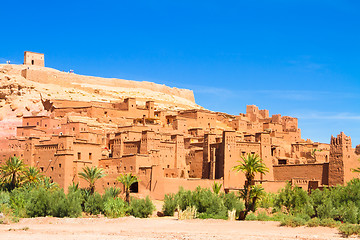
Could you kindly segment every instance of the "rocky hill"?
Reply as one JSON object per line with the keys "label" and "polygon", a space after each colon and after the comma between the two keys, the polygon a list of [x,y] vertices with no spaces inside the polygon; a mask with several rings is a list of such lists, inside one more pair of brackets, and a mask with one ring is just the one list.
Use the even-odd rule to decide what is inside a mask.
{"label": "rocky hill", "polygon": [[41,102],[41,96],[43,99],[84,101],[109,102],[113,102],[120,101],[129,97],[136,97],[138,105],[145,105],[145,101],[150,100],[155,100],[155,109],[167,109],[171,110],[192,109],[202,108],[195,103],[193,92],[191,90],[174,88],[149,82],[142,82],[120,79],[85,76],[66,72],[62,72],[51,68],[36,66],[4,64],[0,64],[0,127],[1,131],[0,136],[8,136],[13,133],[16,126],[20,125],[22,116],[41,115],[50,114],[45,111]]}

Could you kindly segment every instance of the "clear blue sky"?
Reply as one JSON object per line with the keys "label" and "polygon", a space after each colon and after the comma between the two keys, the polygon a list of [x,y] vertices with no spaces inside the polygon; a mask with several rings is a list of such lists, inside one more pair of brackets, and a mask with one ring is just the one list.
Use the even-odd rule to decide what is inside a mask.
{"label": "clear blue sky", "polygon": [[280,114],[298,117],[303,138],[329,143],[330,136],[343,131],[352,137],[354,146],[360,143],[360,5],[360,1],[334,0],[234,1],[197,1],[177,0],[155,1],[75,1],[5,1],[1,3],[0,14],[1,19],[0,62],[22,63],[23,50],[46,53],[46,66],[62,70],[74,69],[76,73],[90,75],[156,82],[176,87],[193,89],[197,103],[211,110],[236,114],[244,112],[247,104],[256,104],[262,109],[269,109],[271,114]]}

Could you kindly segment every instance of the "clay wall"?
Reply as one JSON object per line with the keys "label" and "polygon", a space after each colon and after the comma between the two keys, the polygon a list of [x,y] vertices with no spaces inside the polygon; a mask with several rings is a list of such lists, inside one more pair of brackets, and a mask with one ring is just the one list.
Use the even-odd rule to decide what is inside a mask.
{"label": "clay wall", "polygon": [[190,178],[202,178],[203,176],[204,161],[203,160],[203,149],[192,149],[194,150],[190,150],[188,154],[186,156],[186,164],[190,166],[190,170],[189,175]]}
{"label": "clay wall", "polygon": [[273,166],[274,176],[274,180],[277,181],[290,181],[294,178],[304,178],[310,180],[314,180],[319,181],[319,184],[323,185],[327,185],[328,183],[329,177],[328,172],[329,168],[329,164],[327,163],[319,163],[317,164],[310,164],[288,165],[275,165]]}
{"label": "clay wall", "polygon": [[123,154],[125,155],[134,154],[140,153],[140,141],[129,141],[124,143],[124,150]]}

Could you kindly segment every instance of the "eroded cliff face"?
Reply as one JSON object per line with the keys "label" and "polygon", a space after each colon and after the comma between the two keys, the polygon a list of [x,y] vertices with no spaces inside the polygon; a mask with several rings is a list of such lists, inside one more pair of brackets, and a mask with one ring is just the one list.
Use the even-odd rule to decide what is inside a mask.
{"label": "eroded cliff face", "polygon": [[201,107],[195,103],[192,90],[174,88],[149,82],[141,82],[119,79],[112,79],[79,75],[72,73],[63,72],[50,68],[35,66],[20,65],[0,64],[0,137],[7,137],[15,134],[16,126],[21,125],[21,117],[26,116],[47,115],[51,113],[45,111],[41,102],[41,98],[46,99],[105,102],[114,102],[121,101],[129,97],[136,98],[139,105],[145,105],[146,101],[151,100],[155,101],[155,109],[181,110],[184,109],[200,109]]}

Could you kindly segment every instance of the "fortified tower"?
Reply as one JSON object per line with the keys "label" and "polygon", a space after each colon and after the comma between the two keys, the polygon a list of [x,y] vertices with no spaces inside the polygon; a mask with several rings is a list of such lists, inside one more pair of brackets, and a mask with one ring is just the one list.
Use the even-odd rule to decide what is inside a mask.
{"label": "fortified tower", "polygon": [[346,165],[349,163],[346,161],[351,161],[350,157],[351,153],[351,138],[347,136],[342,132],[336,137],[331,136],[330,152],[329,165],[329,186],[334,186],[339,184],[342,185],[345,183],[345,169],[344,165]]}

